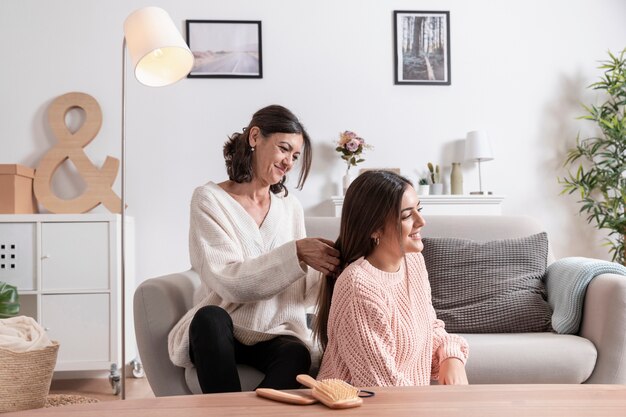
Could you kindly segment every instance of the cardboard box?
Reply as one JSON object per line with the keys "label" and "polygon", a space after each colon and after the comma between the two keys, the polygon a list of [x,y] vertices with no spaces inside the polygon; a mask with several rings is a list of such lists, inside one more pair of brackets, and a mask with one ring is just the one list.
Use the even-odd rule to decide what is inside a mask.
{"label": "cardboard box", "polygon": [[25,166],[17,164],[0,164],[0,214],[26,214],[37,213],[37,205],[33,191],[33,182],[35,170]]}

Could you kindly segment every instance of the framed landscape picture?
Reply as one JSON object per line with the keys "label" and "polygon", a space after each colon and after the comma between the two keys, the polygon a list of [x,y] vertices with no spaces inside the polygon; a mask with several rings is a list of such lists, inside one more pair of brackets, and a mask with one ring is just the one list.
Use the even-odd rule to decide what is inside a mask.
{"label": "framed landscape picture", "polygon": [[186,20],[186,27],[187,43],[194,56],[194,64],[188,78],[262,78],[262,54],[261,21],[192,20]]}
{"label": "framed landscape picture", "polygon": [[448,11],[394,11],[394,39],[395,73],[395,84],[440,85],[451,85],[450,68],[450,24]]}

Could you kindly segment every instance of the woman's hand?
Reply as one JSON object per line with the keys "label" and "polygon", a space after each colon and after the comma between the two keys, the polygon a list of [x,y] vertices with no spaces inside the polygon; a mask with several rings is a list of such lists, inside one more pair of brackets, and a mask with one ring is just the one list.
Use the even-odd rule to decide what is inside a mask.
{"label": "woman's hand", "polygon": [[305,238],[296,241],[297,254],[299,261],[303,262],[312,268],[326,275],[331,274],[339,264],[339,258],[340,252],[334,248],[334,243],[329,240],[321,238]]}
{"label": "woman's hand", "polygon": [[468,381],[466,373],[464,363],[459,359],[454,357],[450,357],[441,362],[439,372],[439,384],[444,385],[468,385]]}

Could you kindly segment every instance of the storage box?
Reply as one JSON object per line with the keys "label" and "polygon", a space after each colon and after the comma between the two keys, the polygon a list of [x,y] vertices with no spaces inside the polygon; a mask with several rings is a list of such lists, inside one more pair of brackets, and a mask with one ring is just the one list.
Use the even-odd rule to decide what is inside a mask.
{"label": "storage box", "polygon": [[33,192],[34,169],[18,164],[0,164],[0,214],[26,214],[37,213],[37,204]]}

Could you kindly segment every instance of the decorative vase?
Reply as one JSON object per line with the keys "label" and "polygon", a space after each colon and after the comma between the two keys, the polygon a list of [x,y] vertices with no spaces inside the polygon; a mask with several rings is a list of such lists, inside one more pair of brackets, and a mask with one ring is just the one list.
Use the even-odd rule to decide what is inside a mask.
{"label": "decorative vase", "polygon": [[419,183],[417,193],[419,195],[429,195],[429,185],[427,184],[424,185]]}
{"label": "decorative vase", "polygon": [[351,173],[349,167],[343,177],[342,183],[343,187],[343,194],[345,195],[351,183],[354,179],[354,178]]}
{"label": "decorative vase", "polygon": [[463,180],[461,166],[461,162],[452,162],[451,178],[450,176],[451,182],[451,194],[455,195],[459,195],[463,194]]}
{"label": "decorative vase", "polygon": [[443,183],[435,183],[430,185],[430,194],[433,195],[439,195],[443,194]]}

